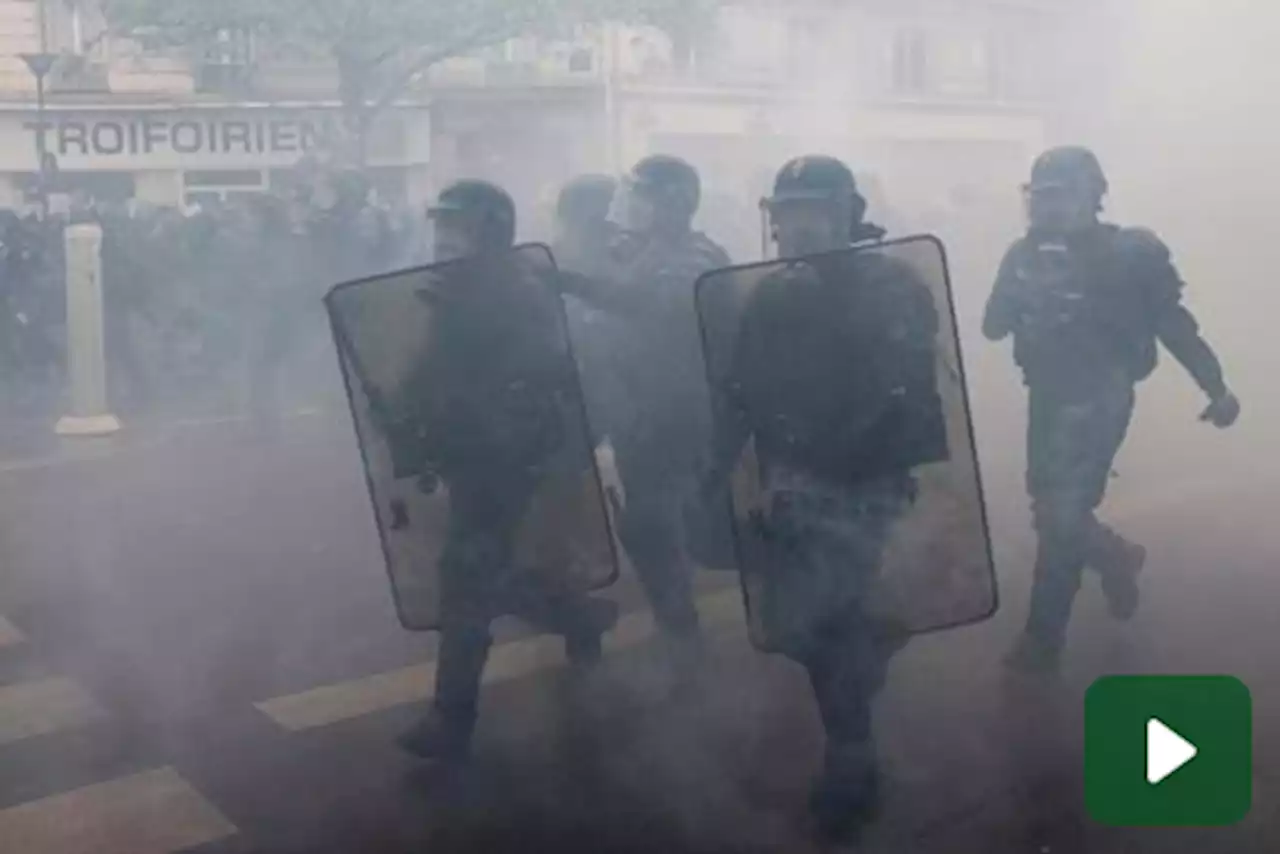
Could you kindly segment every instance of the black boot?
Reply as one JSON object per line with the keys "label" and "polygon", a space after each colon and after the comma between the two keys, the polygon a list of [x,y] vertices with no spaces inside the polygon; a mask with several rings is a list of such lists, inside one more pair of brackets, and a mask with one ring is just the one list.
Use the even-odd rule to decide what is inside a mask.
{"label": "black boot", "polygon": [[823,774],[811,791],[809,804],[820,836],[824,841],[839,845],[847,845],[857,842],[863,829],[876,818],[880,804],[880,779],[873,747],[868,742],[844,745],[828,745],[825,756]]}
{"label": "black boot", "polygon": [[1111,615],[1120,620],[1129,620],[1135,613],[1139,604],[1139,592],[1137,578],[1145,563],[1147,553],[1143,546],[1129,541],[1104,525],[1098,524],[1089,544],[1089,563],[1101,573],[1102,587]]}
{"label": "black boot", "polygon": [[1023,673],[1052,675],[1058,671],[1065,642],[1074,599],[1078,591],[1088,546],[1075,540],[1087,534],[1074,527],[1040,531],[1034,579],[1026,628],[1005,660],[1005,664],[1012,669]]}
{"label": "black boot", "polygon": [[477,715],[479,690],[484,666],[491,643],[491,637],[486,624],[463,623],[445,627],[442,631],[436,665],[435,698],[426,717],[397,740],[400,747],[418,758],[445,761],[461,761],[468,756]]}
{"label": "black boot", "polygon": [[397,743],[403,750],[419,759],[447,762],[461,762],[467,759],[475,724],[475,713],[447,712],[434,705],[420,722],[397,738]]}
{"label": "black boot", "polygon": [[1030,675],[1054,675],[1059,672],[1061,664],[1061,643],[1044,639],[1031,631],[1024,631],[1004,659],[1005,666],[1014,671]]}

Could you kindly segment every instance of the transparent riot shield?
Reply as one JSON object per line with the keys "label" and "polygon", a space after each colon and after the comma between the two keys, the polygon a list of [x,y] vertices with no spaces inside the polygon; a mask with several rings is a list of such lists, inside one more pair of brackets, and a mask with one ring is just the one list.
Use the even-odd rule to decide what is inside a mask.
{"label": "transparent riot shield", "polygon": [[934,237],[914,237],[797,259],[773,261],[715,271],[698,280],[696,294],[717,432],[718,458],[706,486],[718,484],[732,515],[736,558],[743,582],[752,640],[764,650],[786,650],[791,634],[854,607],[905,632],[918,633],[979,621],[997,608],[997,592],[944,248]]}
{"label": "transparent riot shield", "polygon": [[540,610],[530,602],[561,601],[611,584],[618,575],[614,530],[590,436],[563,303],[555,290],[556,267],[549,248],[525,244],[504,255],[442,263],[336,286],[325,299],[342,368],[377,525],[400,620],[410,630],[435,630],[450,607],[475,607],[478,599],[497,616]]}

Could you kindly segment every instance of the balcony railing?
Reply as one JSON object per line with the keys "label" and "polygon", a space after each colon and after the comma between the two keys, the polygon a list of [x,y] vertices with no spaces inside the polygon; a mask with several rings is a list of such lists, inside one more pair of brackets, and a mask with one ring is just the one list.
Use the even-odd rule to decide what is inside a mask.
{"label": "balcony railing", "polygon": [[[587,88],[611,84],[624,88],[649,88],[682,91],[778,94],[811,90],[816,80],[808,72],[703,60],[683,65],[656,61],[618,71],[608,80],[607,65],[596,52],[585,50],[526,61],[462,58],[438,64],[420,76],[408,89],[409,94],[427,95],[445,90],[496,88]],[[323,62],[298,60],[284,61],[266,60],[250,65],[219,63],[194,64],[178,56],[113,50],[108,57],[69,57],[50,78],[51,91],[184,94],[199,93],[237,98],[256,96],[334,98],[338,90],[337,70]],[[950,90],[929,78],[913,89],[895,88],[891,73],[863,73],[853,67],[839,90],[862,101],[892,105],[985,108],[1037,106],[1043,100],[1024,86],[1006,87],[1004,81],[1018,83],[1022,78],[1009,78],[1010,68],[994,76],[989,86]],[[7,63],[0,56],[0,91],[34,91],[34,80],[17,59]]]}
{"label": "balcony railing", "polygon": [[[653,63],[644,68],[615,73],[612,81],[615,85],[665,89],[732,90],[754,90],[762,92],[783,92],[809,89],[816,80],[804,74],[785,69],[746,66],[709,62],[697,62],[682,66],[671,63]],[[523,85],[535,87],[603,85],[608,73],[601,67],[573,68],[558,62],[514,62],[473,60],[456,60],[436,66],[422,79],[423,88],[430,89]],[[866,100],[917,105],[1035,105],[1040,99],[1032,92],[1002,86],[999,77],[993,77],[990,87],[949,87],[942,81],[925,80],[918,88],[896,88],[887,75],[860,75],[851,70],[849,83],[839,88]]]}

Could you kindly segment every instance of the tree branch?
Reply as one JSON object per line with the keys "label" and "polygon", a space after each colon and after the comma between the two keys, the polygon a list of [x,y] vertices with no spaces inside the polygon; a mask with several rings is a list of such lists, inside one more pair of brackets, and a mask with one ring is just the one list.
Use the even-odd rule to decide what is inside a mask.
{"label": "tree branch", "polygon": [[382,87],[382,92],[369,106],[370,112],[377,112],[391,105],[404,91],[413,78],[439,62],[456,57],[470,51],[502,41],[509,36],[496,33],[488,38],[481,30],[446,45],[422,51]]}

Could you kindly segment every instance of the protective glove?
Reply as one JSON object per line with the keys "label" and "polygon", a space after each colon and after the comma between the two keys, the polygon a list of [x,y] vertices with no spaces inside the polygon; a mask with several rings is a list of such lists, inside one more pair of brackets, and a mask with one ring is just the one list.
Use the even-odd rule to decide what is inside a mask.
{"label": "protective glove", "polygon": [[1241,407],[1237,398],[1230,391],[1226,391],[1221,395],[1212,401],[1200,416],[1200,420],[1208,422],[1220,429],[1230,428],[1237,420],[1241,411]]}

